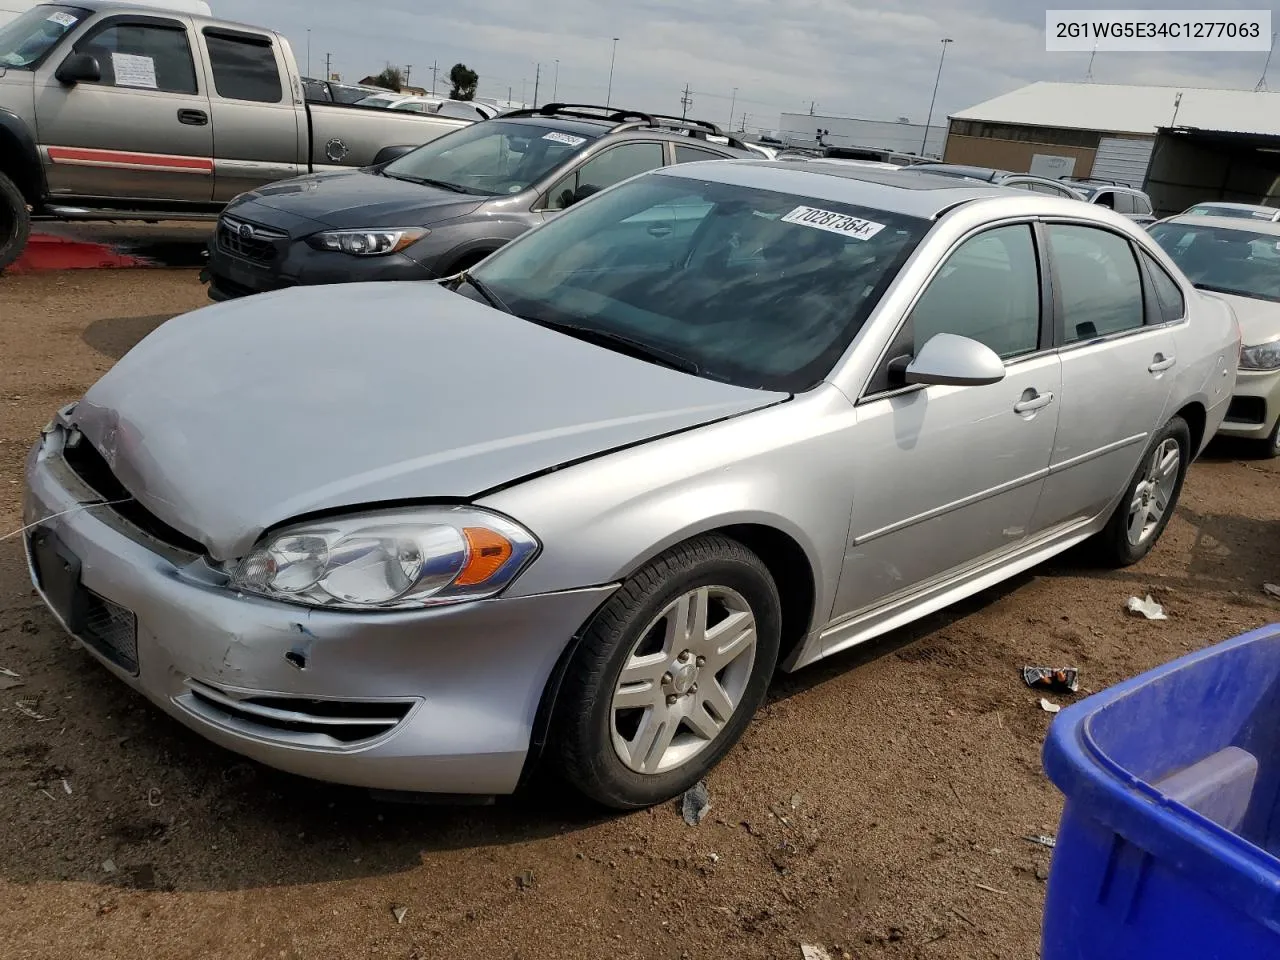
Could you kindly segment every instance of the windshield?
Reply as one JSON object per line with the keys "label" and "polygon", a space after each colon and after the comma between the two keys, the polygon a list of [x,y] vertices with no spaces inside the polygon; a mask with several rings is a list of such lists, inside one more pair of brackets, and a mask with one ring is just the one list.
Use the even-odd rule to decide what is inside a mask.
{"label": "windshield", "polygon": [[37,6],[0,28],[0,67],[25,68],[35,65],[72,29],[91,12],[78,7],[59,5]]}
{"label": "windshield", "polygon": [[1236,229],[1186,224],[1167,223],[1154,225],[1149,233],[1169,254],[1192,282],[1202,289],[1252,298],[1280,302],[1280,236]]}
{"label": "windshield", "polygon": [[703,376],[756,388],[798,393],[820,381],[845,351],[907,256],[929,229],[929,221],[842,203],[652,172],[625,182],[582,203],[494,254],[472,273],[487,290],[516,315],[550,325],[571,325],[617,340],[643,344],[650,352],[680,359]]}
{"label": "windshield", "polygon": [[372,95],[356,101],[356,105],[384,107],[401,99],[399,95]]}
{"label": "windshield", "polygon": [[391,163],[382,171],[385,176],[409,180],[425,180],[448,185],[465,192],[497,196],[517,193],[527,188],[586,147],[592,140],[587,136],[530,123],[489,120],[435,139]]}

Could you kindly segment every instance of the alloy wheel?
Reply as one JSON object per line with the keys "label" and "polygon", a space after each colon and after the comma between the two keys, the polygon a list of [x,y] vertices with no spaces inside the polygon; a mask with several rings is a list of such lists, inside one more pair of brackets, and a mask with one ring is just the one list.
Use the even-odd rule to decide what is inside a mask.
{"label": "alloy wheel", "polygon": [[1169,437],[1159,444],[1150,456],[1145,470],[1137,484],[1130,504],[1127,529],[1129,542],[1135,546],[1141,545],[1151,538],[1160,525],[1169,507],[1176,489],[1181,468],[1181,450],[1177,440]]}

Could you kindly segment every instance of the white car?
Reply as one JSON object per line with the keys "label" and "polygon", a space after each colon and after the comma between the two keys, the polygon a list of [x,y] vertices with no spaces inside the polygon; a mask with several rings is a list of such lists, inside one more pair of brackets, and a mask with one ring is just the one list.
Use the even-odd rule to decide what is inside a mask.
{"label": "white car", "polygon": [[476,121],[490,119],[499,112],[496,108],[483,103],[395,93],[371,95],[355,103],[359,106],[372,107],[397,111],[439,115]]}
{"label": "white car", "polygon": [[1201,214],[1176,216],[1153,225],[1148,231],[1199,289],[1216,295],[1229,302],[1238,317],[1243,335],[1238,374],[1232,398],[1219,434],[1258,441],[1260,450],[1266,457],[1280,457],[1280,223]]}

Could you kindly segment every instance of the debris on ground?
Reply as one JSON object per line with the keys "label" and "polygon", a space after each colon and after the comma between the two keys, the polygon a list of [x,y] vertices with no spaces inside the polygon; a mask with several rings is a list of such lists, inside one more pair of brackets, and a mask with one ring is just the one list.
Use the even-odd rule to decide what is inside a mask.
{"label": "debris on ground", "polygon": [[17,712],[37,722],[50,722],[51,718],[42,715],[35,709],[38,705],[38,700],[18,700],[14,705]]}
{"label": "debris on ground", "polygon": [[1126,609],[1131,613],[1143,616],[1149,620],[1167,620],[1168,618],[1162,606],[1154,600],[1149,593],[1144,600],[1134,597],[1129,598]]}
{"label": "debris on ground", "polygon": [[718,863],[720,858],[719,854],[712,852],[714,853],[709,854],[708,858],[712,864]]}
{"label": "debris on ground", "polygon": [[1060,705],[1053,703],[1046,699],[1041,698],[1039,704],[1042,710],[1053,715],[1059,713],[1062,709]]}
{"label": "debris on ground", "polygon": [[395,906],[392,910],[393,916],[397,924],[403,924],[405,918],[409,909],[404,906]]}
{"label": "debris on ground", "polygon": [[4,691],[24,686],[24,682],[18,673],[5,669],[0,669],[0,691]]}
{"label": "debris on ground", "polygon": [[1263,584],[1262,589],[1264,593],[1276,598],[1280,598],[1280,585],[1268,582]]}
{"label": "debris on ground", "polygon": [[681,811],[684,821],[690,826],[696,826],[700,824],[710,809],[709,794],[705,781],[701,781],[684,793],[681,799]]}
{"label": "debris on ground", "polygon": [[531,889],[535,882],[535,876],[532,870],[526,870],[515,877],[517,888],[523,890]]}
{"label": "debris on ground", "polygon": [[117,867],[113,860],[107,859],[102,865],[103,872],[109,874],[113,874],[117,872]]}
{"label": "debris on ground", "polygon": [[829,952],[820,946],[805,944],[801,944],[803,960],[832,960]]}
{"label": "debris on ground", "polygon": [[1048,690],[1059,693],[1076,693],[1079,689],[1079,668],[1052,668],[1046,667],[1024,666],[1022,670],[1022,674],[1024,681],[1028,687]]}
{"label": "debris on ground", "polygon": [[1051,849],[1056,848],[1056,837],[1045,835],[1024,836],[1025,840],[1031,843],[1046,847]]}
{"label": "debris on ground", "polygon": [[798,810],[802,799],[800,793],[794,793],[791,798],[790,802],[792,811]]}
{"label": "debris on ground", "polygon": [[65,793],[69,796],[73,794],[73,791],[71,786],[66,778],[62,778],[61,783]]}

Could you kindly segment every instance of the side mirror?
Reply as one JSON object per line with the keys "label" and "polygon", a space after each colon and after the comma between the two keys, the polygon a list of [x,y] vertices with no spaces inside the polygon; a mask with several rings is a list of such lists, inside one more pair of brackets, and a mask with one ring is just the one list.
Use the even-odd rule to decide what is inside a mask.
{"label": "side mirror", "polygon": [[984,385],[996,383],[1004,379],[1006,372],[1004,363],[994,351],[976,340],[948,333],[940,333],[929,339],[902,371],[905,384],[940,385]]}
{"label": "side mirror", "polygon": [[55,78],[64,85],[72,86],[80,82],[96,83],[101,81],[101,68],[97,59],[89,54],[73,53],[64,60],[55,73]]}
{"label": "side mirror", "polygon": [[417,149],[415,145],[394,145],[384,147],[377,152],[373,160],[373,166],[378,167],[391,162]]}

